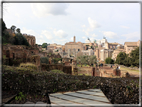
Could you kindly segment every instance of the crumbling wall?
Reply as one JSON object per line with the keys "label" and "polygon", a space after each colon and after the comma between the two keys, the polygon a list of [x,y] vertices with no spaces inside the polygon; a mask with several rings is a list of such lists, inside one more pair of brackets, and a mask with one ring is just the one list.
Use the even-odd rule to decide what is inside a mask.
{"label": "crumbling wall", "polygon": [[60,70],[67,74],[72,74],[72,67],[70,66],[65,66],[62,64],[41,64],[41,71],[47,71],[54,70],[55,69]]}

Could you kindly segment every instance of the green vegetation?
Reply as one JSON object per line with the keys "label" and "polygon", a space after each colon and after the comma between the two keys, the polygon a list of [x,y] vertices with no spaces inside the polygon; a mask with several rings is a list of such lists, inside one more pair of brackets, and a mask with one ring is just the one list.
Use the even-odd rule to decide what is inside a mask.
{"label": "green vegetation", "polygon": [[47,43],[43,43],[42,46],[42,48],[47,48],[48,44]]}
{"label": "green vegetation", "polygon": [[108,64],[114,64],[114,60],[109,57],[105,59],[105,63]]}
{"label": "green vegetation", "polygon": [[124,67],[120,67],[121,72],[122,71],[135,72],[139,72],[139,70],[134,70]]}
{"label": "green vegetation", "polygon": [[129,68],[129,66],[134,67],[135,66],[139,67],[139,47],[137,47],[137,48],[130,53],[131,54],[127,54],[124,52],[120,52],[117,56],[116,62],[115,63],[122,65],[128,66]]}
{"label": "green vegetation", "polygon": [[37,70],[37,68],[35,64],[31,63],[21,63],[19,67],[21,67],[29,69]]}
{"label": "green vegetation", "polygon": [[84,65],[77,64],[78,67],[82,67],[80,66],[85,67],[90,67],[90,65],[88,65],[82,64]]}
{"label": "green vegetation", "polygon": [[64,74],[64,72],[60,70],[54,69],[55,70],[51,70],[51,72]]}
{"label": "green vegetation", "polygon": [[27,95],[24,95],[21,91],[18,96],[15,97],[15,100],[20,100],[18,101],[25,100],[26,96]]}
{"label": "green vegetation", "polygon": [[57,61],[62,61],[62,58],[53,58],[54,64],[57,64],[59,62]]}
{"label": "green vegetation", "polygon": [[77,57],[77,63],[80,63],[82,68],[83,63],[84,64],[92,66],[95,64],[96,64],[97,61],[96,56],[91,56],[84,55]]}
{"label": "green vegetation", "polygon": [[40,60],[41,63],[44,63],[49,64],[49,58],[47,57],[41,57]]}
{"label": "green vegetation", "polygon": [[[1,19],[2,23],[2,40],[3,44],[7,44],[10,43],[8,44],[19,45],[24,45],[29,46],[29,44],[24,36],[21,34],[20,29],[21,28],[17,28],[17,30],[16,27],[17,26],[12,25],[11,28],[12,32],[11,33],[5,30],[7,29],[5,22]],[[15,33],[15,29],[16,29],[16,31]]]}
{"label": "green vegetation", "polygon": [[15,41],[14,39],[14,45],[24,45],[29,46],[29,44],[24,36],[20,33],[16,33],[14,37]]}

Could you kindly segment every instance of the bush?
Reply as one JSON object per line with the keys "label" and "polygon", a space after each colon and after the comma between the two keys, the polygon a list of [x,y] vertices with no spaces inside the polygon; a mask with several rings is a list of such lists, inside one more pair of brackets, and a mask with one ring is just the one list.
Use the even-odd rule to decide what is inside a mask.
{"label": "bush", "polygon": [[54,69],[55,70],[50,70],[52,71],[50,72],[59,73],[63,74],[64,72],[60,70]]}
{"label": "bush", "polygon": [[55,65],[56,63],[57,65],[58,61],[62,61],[62,58],[54,58],[53,60]]}
{"label": "bush", "polygon": [[105,59],[105,63],[108,64],[114,64],[114,60],[109,57]]}
{"label": "bush", "polygon": [[17,33],[15,37],[14,36],[15,40],[14,45],[24,45],[29,46],[29,44],[26,39],[21,33]]}
{"label": "bush", "polygon": [[49,64],[49,59],[46,57],[41,57],[40,60],[41,63],[44,63]]}
{"label": "bush", "polygon": [[21,67],[29,69],[37,70],[37,68],[35,64],[29,63],[21,63],[19,67]]}

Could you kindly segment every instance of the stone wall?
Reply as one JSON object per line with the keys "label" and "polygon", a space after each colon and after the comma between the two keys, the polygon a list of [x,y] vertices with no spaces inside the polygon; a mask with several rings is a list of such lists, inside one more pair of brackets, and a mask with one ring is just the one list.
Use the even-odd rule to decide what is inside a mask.
{"label": "stone wall", "polygon": [[[39,52],[39,50],[32,47],[25,46],[21,45],[11,45],[7,44],[9,45],[3,45],[3,49],[2,50],[3,56],[7,57],[4,59],[3,60],[7,59],[9,61],[5,61],[8,63],[5,65],[14,65],[18,66],[20,63],[25,62],[23,63],[28,62],[28,58],[29,58],[33,55],[37,55]],[[4,62],[3,64],[5,64]]]}
{"label": "stone wall", "polygon": [[63,71],[63,72],[68,74],[72,74],[72,70],[71,66],[65,66],[62,64],[41,64],[41,71],[48,71],[56,69],[59,70]]}
{"label": "stone wall", "polygon": [[76,76],[65,74],[60,74],[49,72],[41,72],[33,73],[29,72],[29,70],[25,73],[17,71],[16,69],[8,69],[8,67],[3,67],[2,76],[2,90],[14,90],[18,92],[16,93],[23,92],[24,92],[37,95],[38,94],[44,94],[47,92],[49,93],[58,92],[73,91],[90,89],[94,88],[101,89],[105,95],[112,104],[138,104],[139,102],[139,79],[118,78],[107,78],[103,77],[83,76]]}
{"label": "stone wall", "polygon": [[99,69],[97,69],[93,67],[77,67],[78,69],[78,74],[81,74],[93,76],[100,76],[100,72]]}
{"label": "stone wall", "polygon": [[35,36],[27,35],[28,34],[23,34],[23,36],[27,39],[28,43],[32,46],[35,46],[36,42],[36,40]]}

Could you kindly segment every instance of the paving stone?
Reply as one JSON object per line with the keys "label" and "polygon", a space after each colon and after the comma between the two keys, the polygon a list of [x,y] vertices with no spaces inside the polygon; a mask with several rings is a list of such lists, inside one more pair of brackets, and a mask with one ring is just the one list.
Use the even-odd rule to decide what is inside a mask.
{"label": "paving stone", "polygon": [[99,106],[103,104],[108,106],[112,106],[112,105],[100,89],[88,89],[90,90],[85,90],[73,92],[66,92],[63,94],[61,93],[49,94],[49,99],[50,97],[51,104],[58,104],[60,106],[66,106],[66,104],[75,105],[82,104],[84,107],[84,105],[87,106],[93,106],[97,104],[97,106]]}
{"label": "paving stone", "polygon": [[52,105],[52,103],[56,104],[54,103],[59,104],[77,104],[69,101],[67,101],[53,97],[49,96],[51,97],[49,97]]}
{"label": "paving stone", "polygon": [[95,96],[83,94],[77,93],[69,93],[64,95],[72,95],[74,97],[78,97],[88,99],[100,101],[106,102],[110,102],[109,101],[105,96],[103,97]]}
{"label": "paving stone", "polygon": [[92,95],[96,95],[104,97],[105,96],[102,92],[98,92],[86,91],[78,91],[76,92],[87,94]]}
{"label": "paving stone", "polygon": [[93,91],[102,92],[100,89],[88,89],[88,91]]}
{"label": "paving stone", "polygon": [[36,101],[35,107],[43,107],[47,106],[47,103],[46,103],[39,101],[37,103]]}

